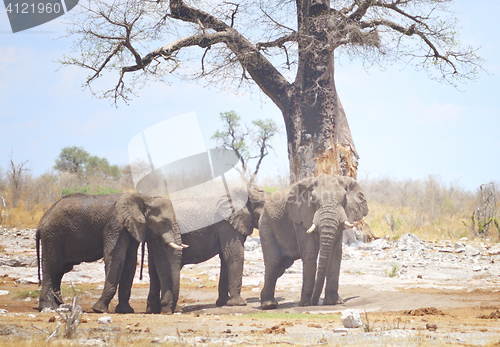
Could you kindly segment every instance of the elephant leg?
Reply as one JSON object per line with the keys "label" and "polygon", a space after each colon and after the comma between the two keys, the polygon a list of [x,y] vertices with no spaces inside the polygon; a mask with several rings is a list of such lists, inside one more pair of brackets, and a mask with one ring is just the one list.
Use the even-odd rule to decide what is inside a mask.
{"label": "elephant leg", "polygon": [[[177,304],[178,298],[178,291],[175,290],[176,283],[180,283],[180,264],[175,264],[172,262],[177,261],[177,258],[181,259],[181,253],[179,257],[172,253],[177,252],[161,243],[153,243],[150,248],[148,244],[148,246],[151,256],[148,258],[153,260],[152,261],[156,275],[151,278],[150,291],[152,297],[148,297],[149,303],[152,312],[158,312],[158,306],[161,313],[171,314],[178,310]],[[159,307],[158,304],[158,291],[159,293]]]}
{"label": "elephant leg", "polygon": [[282,265],[281,251],[280,246],[274,236],[263,233],[261,233],[261,245],[264,257],[265,273],[264,287],[261,292],[261,309],[275,309],[278,305],[275,299],[275,288],[277,279],[284,273],[285,269]]}
{"label": "elephant leg", "polygon": [[106,274],[104,286],[101,296],[97,302],[93,305],[92,309],[97,313],[104,313],[109,311],[108,308],[109,304],[116,293],[119,281],[123,270],[128,248],[131,240],[127,232],[122,230],[119,235],[114,241],[110,236],[104,246],[104,251],[105,273]]}
{"label": "elephant leg", "polygon": [[156,269],[155,262],[152,257],[149,244],[148,242],[148,262],[150,282],[149,293],[148,292],[147,302],[146,313],[161,313],[160,290],[160,280]]}
{"label": "elephant leg", "polygon": [[338,293],[340,269],[342,257],[342,232],[339,232],[333,246],[333,252],[331,257],[331,261],[328,268],[326,286],[325,293],[325,297],[323,303],[324,305],[328,305],[343,304],[344,302]]}
{"label": "elephant leg", "polygon": [[[244,243],[247,237],[236,232],[228,223],[224,223],[219,235],[220,241],[222,258],[223,258],[226,264],[227,288],[230,297],[226,304],[229,306],[244,306],[247,304],[245,299],[241,297],[242,282],[242,278],[244,266]],[[223,278],[222,271],[222,261],[221,264],[221,279]],[[221,291],[219,289],[219,299],[220,298]]]}
{"label": "elephant leg", "polygon": [[134,313],[133,309],[129,303],[133,281],[135,274],[137,263],[137,251],[139,244],[137,241],[133,240],[128,247],[125,261],[122,273],[120,279],[118,290],[118,300],[119,302],[115,309],[115,313]]}
{"label": "elephant leg", "polygon": [[218,298],[216,302],[216,306],[220,307],[226,305],[229,300],[229,296],[228,273],[228,267],[226,262],[223,256],[221,254],[219,255],[221,264],[220,271],[218,290],[219,296],[218,294]]}
{"label": "elephant leg", "polygon": [[60,298],[60,283],[63,275],[64,266],[62,265],[63,261],[56,253],[49,250],[46,251],[47,256],[42,259],[42,269],[43,273],[42,286],[39,301],[39,310],[41,311],[45,308],[56,309],[62,302],[62,298]]}
{"label": "elephant leg", "polygon": [[73,269],[73,265],[68,263],[66,264],[65,264],[61,272],[58,273],[54,278],[52,282],[52,287],[55,303],[56,301],[57,306],[63,304],[63,300],[62,296],[61,285],[62,278],[64,274],[69,272]]}
{"label": "elephant leg", "polygon": [[310,306],[316,277],[318,249],[318,244],[315,234],[308,234],[304,232],[297,232],[297,240],[299,247],[300,256],[303,262],[303,282],[299,306]]}

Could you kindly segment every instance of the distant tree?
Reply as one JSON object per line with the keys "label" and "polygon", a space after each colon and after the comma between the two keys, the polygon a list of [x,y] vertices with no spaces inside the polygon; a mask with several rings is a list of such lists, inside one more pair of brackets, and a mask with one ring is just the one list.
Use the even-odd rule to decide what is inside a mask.
{"label": "distant tree", "polygon": [[12,154],[11,156],[7,173],[8,182],[10,187],[12,207],[17,207],[20,198],[24,187],[26,183],[26,175],[31,170],[27,166],[28,160],[18,163],[14,162]]}
{"label": "distant tree", "polygon": [[119,179],[121,175],[119,167],[116,165],[111,166],[106,158],[102,158],[95,156],[90,156],[87,161],[85,165],[85,170],[87,175],[99,176],[105,179],[110,178],[115,180]]}
{"label": "distant tree", "polygon": [[83,173],[86,164],[87,164],[90,157],[90,154],[81,147],[74,146],[72,147],[66,147],[62,148],[61,152],[55,162],[54,170],[55,169],[59,171],[64,171],[72,173],[81,174]]}
{"label": "distant tree", "polygon": [[[271,139],[280,131],[278,126],[273,120],[257,120],[253,121],[251,126],[241,124],[241,117],[234,111],[221,112],[220,118],[224,123],[224,129],[216,131],[211,138],[215,140],[219,148],[230,149],[234,151],[238,157],[242,165],[242,170],[244,175],[249,176],[250,183],[252,183],[259,171],[262,162],[265,156],[269,155],[269,150],[273,149],[271,145]],[[257,158],[257,162],[252,173],[249,167],[249,161]],[[251,140],[251,145],[247,144]]]}
{"label": "distant tree", "polygon": [[55,169],[61,172],[67,172],[77,174],[83,183],[88,183],[87,181],[94,178],[110,179],[117,180],[121,177],[120,168],[116,165],[110,165],[108,159],[90,155],[87,151],[80,147],[74,146],[72,147],[64,147],[56,160],[54,168]]}

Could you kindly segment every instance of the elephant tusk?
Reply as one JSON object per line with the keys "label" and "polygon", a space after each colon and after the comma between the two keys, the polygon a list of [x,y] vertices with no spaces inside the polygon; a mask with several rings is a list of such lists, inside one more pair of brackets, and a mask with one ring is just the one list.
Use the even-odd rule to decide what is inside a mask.
{"label": "elephant tusk", "polygon": [[316,224],[313,223],[310,228],[305,232],[307,233],[312,233],[316,228]]}
{"label": "elephant tusk", "polygon": [[181,243],[182,248],[188,248],[189,246],[190,245],[182,244]]}
{"label": "elephant tusk", "polygon": [[171,242],[169,242],[168,245],[169,246],[174,249],[177,250],[181,250],[185,247],[183,247],[184,245],[181,246],[176,244],[177,243]]}
{"label": "elephant tusk", "polygon": [[345,227],[351,228],[353,228],[356,227],[347,220],[343,223],[347,226]]}

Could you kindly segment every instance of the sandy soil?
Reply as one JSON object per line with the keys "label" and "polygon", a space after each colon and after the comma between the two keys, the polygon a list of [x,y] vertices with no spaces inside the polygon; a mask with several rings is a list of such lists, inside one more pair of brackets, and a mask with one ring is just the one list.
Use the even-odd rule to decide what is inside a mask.
{"label": "sandy soil", "polygon": [[[128,315],[108,314],[104,315],[92,313],[91,306],[99,296],[102,287],[103,263],[85,264],[65,281],[68,302],[74,291],[68,287],[70,277],[79,296],[79,303],[85,312],[78,330],[79,343],[87,345],[148,345],[152,342],[188,345],[279,345],[348,344],[355,345],[378,344],[438,344],[457,343],[474,345],[500,341],[500,288],[496,271],[475,272],[466,278],[442,278],[444,264],[414,269],[408,268],[404,276],[388,277],[386,272],[395,257],[378,255],[375,262],[369,253],[356,260],[344,260],[342,267],[340,293],[346,303],[342,305],[330,306],[298,307],[301,282],[300,261],[296,263],[278,282],[276,297],[279,303],[278,309],[270,311],[259,310],[259,298],[263,277],[263,264],[255,250],[246,262],[243,293],[249,305],[242,307],[216,307],[218,260],[214,259],[202,265],[185,267],[182,272],[181,302],[184,312],[172,315],[148,315],[144,313],[148,288],[147,276],[141,281],[136,277],[131,303],[137,313]],[[37,298],[24,299],[27,294],[40,288],[31,282],[36,279],[36,267],[18,267],[0,266],[0,296],[0,308],[9,311],[0,314],[0,336],[9,339],[30,337],[44,339],[57,327],[56,312],[37,313]],[[33,240],[4,237],[0,241],[6,248],[4,256],[22,255],[33,257]],[[344,329],[339,314],[346,309],[356,309],[366,326],[352,329]],[[100,324],[96,321],[103,316],[111,317],[112,323]],[[110,308],[114,309],[117,301],[113,300]],[[457,264],[458,269],[465,260]]]}

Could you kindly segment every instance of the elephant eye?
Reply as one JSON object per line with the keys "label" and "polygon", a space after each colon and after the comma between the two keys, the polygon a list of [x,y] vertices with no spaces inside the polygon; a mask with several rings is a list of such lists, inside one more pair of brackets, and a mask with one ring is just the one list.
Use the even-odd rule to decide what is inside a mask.
{"label": "elephant eye", "polygon": [[361,192],[360,191],[357,195],[357,198],[358,200],[364,202],[362,201],[366,201],[366,199],[363,193]]}

